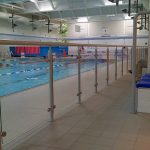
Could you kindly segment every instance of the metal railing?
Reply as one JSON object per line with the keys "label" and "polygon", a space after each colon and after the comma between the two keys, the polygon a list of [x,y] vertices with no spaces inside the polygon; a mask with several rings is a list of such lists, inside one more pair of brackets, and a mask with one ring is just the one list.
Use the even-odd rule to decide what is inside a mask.
{"label": "metal railing", "polygon": [[[132,51],[132,46],[128,45],[108,45],[94,44],[90,44],[70,43],[59,43],[45,42],[19,41],[0,40],[0,45],[21,45],[25,46],[29,45],[48,46],[49,46],[48,63],[49,61],[49,98],[50,106],[48,109],[48,110],[50,113],[50,117],[51,121],[54,121],[54,111],[56,107],[55,105],[54,96],[54,88],[53,83],[54,85],[53,72],[53,55],[52,51],[51,46],[74,46],[78,48],[77,50],[78,52],[77,58],[78,66],[78,75],[77,73],[78,79],[78,94],[77,92],[78,99],[78,103],[80,104],[82,103],[82,99],[81,94],[82,96],[81,77],[81,62],[82,58],[81,51],[80,52],[81,47],[91,47],[95,48],[95,56],[94,54],[95,60],[95,78],[93,85],[94,90],[95,88],[95,93],[99,92],[98,91],[98,84],[99,86],[98,79],[98,75],[99,77],[98,70],[98,48],[101,47],[105,47],[106,49],[106,81],[108,86],[110,82],[110,47],[112,47],[114,48],[115,56],[114,60],[115,68],[115,80],[119,79],[118,78],[118,56],[119,52],[118,49],[121,48],[121,60],[120,58],[121,66],[121,74],[123,77],[125,70],[124,71],[125,68],[128,73],[130,63],[128,62],[132,62],[132,59],[131,52],[134,54]],[[1,127],[1,132],[0,141],[2,144],[2,139],[4,135],[3,133],[5,133]],[[124,53],[126,53],[126,60],[124,58]],[[146,48],[144,47],[139,47],[141,46],[137,47],[141,49]],[[125,61],[127,66],[124,68],[124,65]],[[2,128],[2,121],[0,121],[0,125]],[[142,56],[144,56],[144,52],[141,52]],[[0,118],[2,118],[2,113],[0,113]]]}
{"label": "metal railing", "polygon": [[[137,62],[139,58],[137,58],[138,56],[137,40],[137,21],[139,16],[142,15],[150,14],[150,12],[141,12],[139,13],[134,16],[133,29],[133,43],[132,58],[133,58],[132,61],[132,92],[133,96],[132,94],[133,99],[132,97],[131,108],[131,112],[136,113],[137,113],[138,101],[137,99],[136,82],[137,73],[136,68]],[[143,51],[142,52],[142,56],[144,56],[145,55]],[[148,48],[140,47],[146,49],[147,49],[148,52]]]}

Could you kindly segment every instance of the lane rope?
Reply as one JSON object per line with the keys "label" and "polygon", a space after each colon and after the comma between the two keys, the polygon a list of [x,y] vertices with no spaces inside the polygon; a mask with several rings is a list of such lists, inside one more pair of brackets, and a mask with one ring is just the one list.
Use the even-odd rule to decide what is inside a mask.
{"label": "lane rope", "polygon": [[[38,71],[45,69],[49,69],[49,67],[38,67],[40,68],[36,68],[24,70],[14,72],[8,73],[0,74],[0,76],[9,76],[14,74],[18,74],[27,72]],[[61,65],[53,65],[53,68],[63,67],[65,65],[59,64]]]}

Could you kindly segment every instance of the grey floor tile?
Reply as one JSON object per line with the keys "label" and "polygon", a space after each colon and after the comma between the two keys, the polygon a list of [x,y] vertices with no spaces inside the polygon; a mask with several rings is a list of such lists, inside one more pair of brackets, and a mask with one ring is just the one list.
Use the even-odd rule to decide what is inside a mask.
{"label": "grey floor tile", "polygon": [[[121,139],[117,140],[113,146],[112,150],[133,150],[135,143],[134,141],[124,140]],[[142,150],[142,149],[141,148],[141,150]]]}
{"label": "grey floor tile", "polygon": [[130,76],[125,76],[124,78],[120,79],[107,87],[97,94],[90,98],[81,105],[77,106],[62,116],[55,120],[55,122],[50,125],[28,140],[23,144],[19,146],[13,150],[150,150],[150,115],[140,113],[136,115],[130,114],[128,110],[129,106],[129,100],[131,100],[131,81]]}

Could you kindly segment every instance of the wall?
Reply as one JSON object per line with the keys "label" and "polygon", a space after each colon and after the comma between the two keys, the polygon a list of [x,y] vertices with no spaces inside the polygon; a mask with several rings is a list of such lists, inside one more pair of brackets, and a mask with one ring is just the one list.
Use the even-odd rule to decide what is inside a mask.
{"label": "wall", "polygon": [[11,24],[11,20],[4,19],[0,19],[0,33],[6,33],[13,34],[26,35],[37,36],[50,37],[54,37],[58,34],[55,33],[57,33],[55,29],[53,32],[52,32],[48,34],[47,30],[47,26],[43,27],[42,25],[42,27],[38,26],[37,29],[37,30],[32,31],[32,27],[31,23],[26,22],[28,23],[24,24],[26,23],[21,23],[19,22],[15,24],[19,25],[15,28],[15,32],[12,31]]}
{"label": "wall", "polygon": [[142,0],[142,2],[144,6],[144,9],[145,7],[148,11],[150,5],[150,1],[148,0]]}
{"label": "wall", "polygon": [[[119,21],[105,21],[97,22],[83,23],[69,24],[70,28],[69,26],[69,32],[68,36],[71,37],[85,37],[90,36],[88,37],[94,36],[98,36],[106,34],[115,35],[130,35],[132,34],[133,22],[132,20],[124,20],[126,21],[121,20]],[[75,32],[75,25],[79,25],[81,27],[81,31],[79,32]]]}
{"label": "wall", "polygon": [[[132,29],[133,25],[132,24],[132,20],[128,20],[124,21],[123,20],[121,21],[103,21],[99,22],[81,23],[77,23],[76,25],[78,25],[81,27],[81,31],[79,32],[75,32],[75,25],[76,24],[69,24],[69,31],[68,36],[71,37],[82,37],[93,36],[97,36],[105,34],[104,31],[106,28],[106,34],[117,35],[125,35],[123,34],[131,35],[132,33]],[[7,33],[11,34],[28,35],[36,36],[49,37],[58,37],[58,35],[56,29],[54,29],[54,31],[48,34],[47,31],[47,26],[43,27],[44,26],[40,27],[40,26],[34,31],[32,31],[32,28],[31,23],[16,23],[19,25],[15,28],[15,32],[12,31],[11,25],[11,21],[9,20],[4,19],[0,19],[0,33]]]}

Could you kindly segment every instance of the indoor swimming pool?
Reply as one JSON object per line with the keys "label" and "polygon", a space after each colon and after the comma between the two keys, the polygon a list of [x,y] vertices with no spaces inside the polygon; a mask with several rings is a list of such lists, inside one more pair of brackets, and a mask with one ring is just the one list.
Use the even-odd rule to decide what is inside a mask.
{"label": "indoor swimming pool", "polygon": [[[42,85],[48,83],[49,77],[49,64],[46,60],[42,59],[32,58],[22,58],[24,59],[16,58],[18,59],[6,60],[1,60],[0,63],[4,65],[0,67],[0,87],[1,85],[0,92],[0,96],[5,96],[13,93],[22,91],[31,88]],[[78,64],[76,59],[72,59],[68,60],[56,60],[53,65],[54,71],[54,80],[58,80],[63,79],[70,76],[76,75],[78,70]],[[95,68],[95,61],[93,60],[83,60],[81,63],[81,72],[84,72],[89,71]],[[98,65],[101,66],[105,65],[105,61],[103,60],[98,60]]]}

